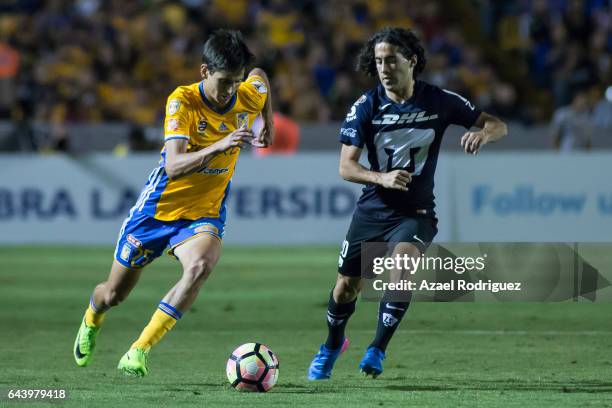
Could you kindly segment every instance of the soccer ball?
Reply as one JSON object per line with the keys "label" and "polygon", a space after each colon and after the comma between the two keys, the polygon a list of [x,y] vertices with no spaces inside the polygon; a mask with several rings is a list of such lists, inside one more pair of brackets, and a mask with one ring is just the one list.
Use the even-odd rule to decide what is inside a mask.
{"label": "soccer ball", "polygon": [[226,369],[227,377],[232,386],[240,391],[267,392],[276,384],[279,372],[279,363],[275,354],[266,346],[259,343],[248,343],[240,346],[233,351],[227,363]]}

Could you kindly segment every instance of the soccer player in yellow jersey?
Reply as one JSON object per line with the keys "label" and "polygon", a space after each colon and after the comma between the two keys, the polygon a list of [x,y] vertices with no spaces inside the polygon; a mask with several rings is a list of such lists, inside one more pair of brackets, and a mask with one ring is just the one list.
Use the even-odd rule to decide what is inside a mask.
{"label": "soccer player in yellow jersey", "polygon": [[[212,271],[220,256],[226,215],[226,203],[236,162],[242,147],[248,144],[258,147],[266,147],[271,144],[273,133],[272,113],[268,79],[263,70],[254,67],[243,82],[247,68],[254,62],[254,57],[245,44],[239,32],[218,30],[205,42],[200,71],[203,81],[178,88],[168,97],[164,124],[165,142],[158,167],[153,170],[136,203],[130,211],[121,228],[115,252],[115,257],[108,279],[95,287],[74,344],[74,356],[78,366],[87,366],[91,360],[96,338],[108,309],[124,300],[137,283],[143,268],[166,250],[181,263],[183,271],[182,277],[160,302],[149,323],[119,362],[118,368],[127,374],[142,376],[147,374],[147,356],[150,350],[175,324],[194,301],[202,285]],[[262,131],[256,137],[250,128],[255,118],[261,114],[264,124]]]}

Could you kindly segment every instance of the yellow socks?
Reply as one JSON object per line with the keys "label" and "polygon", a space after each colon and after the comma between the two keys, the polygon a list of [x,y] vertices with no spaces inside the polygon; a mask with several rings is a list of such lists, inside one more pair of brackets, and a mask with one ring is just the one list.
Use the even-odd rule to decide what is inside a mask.
{"label": "yellow socks", "polygon": [[105,313],[108,308],[101,308],[96,306],[93,300],[93,295],[90,300],[90,303],[85,313],[85,322],[87,326],[96,328],[100,327],[105,317]]}
{"label": "yellow socks", "polygon": [[[158,308],[153,315],[149,323],[143,330],[139,338],[132,344],[131,348],[139,348],[147,351],[161,340],[166,333],[173,328],[177,321],[182,315],[182,313],[170,305],[164,302],[160,302]],[[95,305],[92,297],[90,303],[85,313],[85,322],[87,326],[97,328],[101,326],[105,317],[105,313],[109,307],[99,307]]]}
{"label": "yellow socks", "polygon": [[167,332],[173,328],[177,321],[182,315],[182,313],[170,305],[164,302],[160,302],[158,308],[153,315],[149,323],[143,330],[139,338],[132,344],[131,349],[138,348],[147,351],[161,340],[161,339]]}

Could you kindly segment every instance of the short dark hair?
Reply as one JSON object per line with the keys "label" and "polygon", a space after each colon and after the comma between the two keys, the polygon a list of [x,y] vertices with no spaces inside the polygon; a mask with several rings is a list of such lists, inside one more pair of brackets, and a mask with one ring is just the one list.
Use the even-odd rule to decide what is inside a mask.
{"label": "short dark hair", "polygon": [[208,66],[208,70],[212,73],[218,71],[236,72],[242,69],[248,69],[255,62],[255,57],[250,51],[245,43],[240,31],[219,29],[213,32],[204,44],[202,58],[202,62]]}
{"label": "short dark hair", "polygon": [[377,76],[374,47],[378,44],[384,42],[397,46],[401,54],[409,59],[415,54],[417,58],[417,63],[414,68],[413,75],[414,79],[424,70],[426,63],[425,52],[419,40],[411,30],[397,27],[385,27],[372,36],[361,49],[358,55],[356,69],[364,73],[369,76]]}

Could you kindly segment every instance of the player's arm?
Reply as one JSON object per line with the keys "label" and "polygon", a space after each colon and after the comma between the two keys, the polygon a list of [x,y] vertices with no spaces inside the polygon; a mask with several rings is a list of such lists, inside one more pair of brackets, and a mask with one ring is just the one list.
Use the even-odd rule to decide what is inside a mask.
{"label": "player's arm", "polygon": [[358,162],[362,151],[361,147],[343,144],[341,150],[339,170],[340,176],[344,179],[351,182],[362,184],[376,184],[386,188],[407,191],[407,185],[411,180],[411,174],[404,170],[395,170],[386,173],[382,173],[371,171],[367,169]]}
{"label": "player's arm", "polygon": [[182,139],[174,139],[167,141],[165,145],[166,153],[166,162],[165,169],[170,179],[175,179],[190,174],[203,168],[216,155],[234,147],[243,147],[254,139],[253,130],[241,128],[231,133],[227,136],[219,141],[205,148],[195,152],[187,152],[188,140]]}
{"label": "player's arm", "polygon": [[252,143],[255,147],[266,147],[272,145],[274,136],[273,115],[272,104],[271,89],[268,77],[263,69],[259,68],[254,68],[249,72],[248,77],[253,76],[258,76],[262,78],[267,88],[266,100],[263,108],[261,112],[261,116],[263,121],[263,126],[257,140]]}
{"label": "player's arm", "polygon": [[476,127],[481,129],[477,131],[469,131],[465,133],[461,139],[461,145],[465,152],[471,154],[476,154],[484,144],[494,142],[499,140],[507,134],[507,125],[498,118],[483,111],[478,117],[474,125]]}

